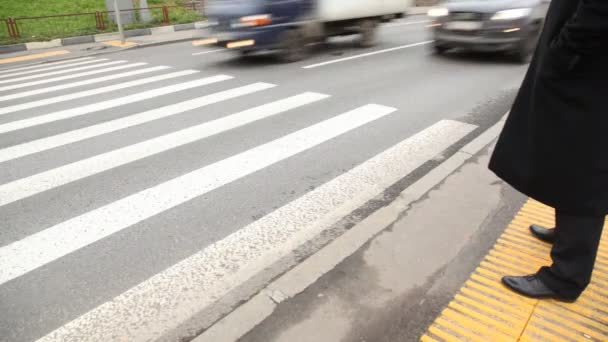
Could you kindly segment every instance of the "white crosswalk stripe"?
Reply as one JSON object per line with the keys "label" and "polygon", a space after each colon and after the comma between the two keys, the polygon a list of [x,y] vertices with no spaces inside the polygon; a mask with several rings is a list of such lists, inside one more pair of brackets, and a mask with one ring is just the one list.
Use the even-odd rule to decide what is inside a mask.
{"label": "white crosswalk stripe", "polygon": [[122,73],[120,73],[71,83],[61,84],[49,87],[36,89],[8,95],[0,96],[0,101],[5,101],[17,99],[30,96],[43,94],[68,89],[75,88],[98,83],[139,75],[168,69],[171,67],[165,66],[155,66],[151,67]]}
{"label": "white crosswalk stripe", "polygon": [[0,108],[0,115],[6,114],[27,109],[34,108],[85,97],[102,94],[114,91],[133,87],[160,81],[193,74],[199,72],[195,70],[186,70],[140,79],[131,81],[94,89],[84,91],[50,98],[36,101],[32,101],[16,105],[3,108]]}
{"label": "white crosswalk stripe", "polygon": [[[169,67],[89,57],[59,62],[0,70],[0,101],[13,101],[0,108],[0,171],[6,179],[0,182],[0,216],[8,208],[8,222],[19,222],[13,215],[31,215],[32,211],[51,212],[44,204],[66,210],[46,223],[34,222],[34,227],[20,235],[11,228],[0,243],[0,292],[33,275],[42,279],[61,279],[62,275],[48,270],[63,262],[96,265],[90,260],[71,260],[76,253],[88,253],[144,221],[162,216],[202,198],[217,196],[216,190],[242,186],[240,182],[256,178],[269,169],[280,169],[287,164],[299,165],[301,156],[339,145],[365,131],[386,125],[398,109],[377,104],[334,103],[332,96],[304,89],[289,93],[279,85],[263,82],[245,83],[237,77],[202,73],[198,70],[175,70]],[[200,248],[153,273],[128,285],[132,289],[84,305],[86,310],[69,313],[69,321],[52,323],[54,331],[47,330],[36,336],[41,342],[76,341],[112,341],[118,336],[127,341],[158,340],[165,330],[175,328],[203,307],[210,305],[284,256],[328,230],[337,222],[472,132],[477,126],[445,119],[414,135],[359,160],[333,176],[297,198],[288,200],[262,217],[249,221]],[[161,168],[160,176],[134,190],[126,188],[102,201],[90,205],[80,202],[97,194],[86,192],[105,176],[121,173],[127,177],[148,177],[136,165],[154,166],[168,162],[167,156],[175,152],[174,160],[189,162],[180,153],[224,141],[239,140],[234,135],[266,125],[273,127],[272,139],[260,130],[255,143],[196,165],[170,175]],[[121,108],[120,116],[79,126],[71,125],[82,117],[91,118],[113,108]],[[284,125],[308,110],[325,115],[306,116],[305,125]],[[138,109],[137,104],[150,99],[162,105]],[[201,94],[199,88],[213,84],[214,90]],[[52,291],[43,291],[36,300],[52,295]],[[71,279],[79,279],[79,267],[75,267]],[[65,152],[79,149],[84,153],[73,156]],[[0,302],[0,312],[10,311],[6,304]],[[94,151],[87,150],[88,146],[102,146]],[[111,270],[99,270],[101,278]]]}
{"label": "white crosswalk stripe", "polygon": [[109,60],[104,58],[100,59],[95,59],[90,58],[78,61],[71,64],[66,64],[54,65],[46,67],[36,69],[32,70],[21,71],[12,73],[5,73],[7,74],[0,73],[0,79],[8,78],[10,77],[21,76],[35,73],[51,71],[52,70],[63,69],[76,66],[89,64],[98,63],[102,61],[106,61]]}
{"label": "white crosswalk stripe", "polygon": [[[258,108],[238,114],[234,117],[228,117],[163,136],[67,165],[0,186],[0,206],[10,203],[56,187],[126,164],[215,134],[243,125],[249,120],[256,120],[256,115],[262,118],[271,114],[276,114],[289,107],[290,102],[283,102],[274,105],[274,109],[267,107]],[[241,90],[240,95],[269,88],[273,85],[261,83]],[[198,102],[198,109],[203,104],[212,103],[208,98],[203,98],[203,101]],[[296,104],[303,101],[310,102],[311,98],[297,99]],[[322,95],[314,94],[310,96],[313,100]],[[240,121],[235,123],[235,118]],[[221,98],[216,96],[214,100]],[[238,94],[232,92],[233,96]]]}
{"label": "white crosswalk stripe", "polygon": [[[320,233],[342,218],[345,213],[355,210],[389,186],[414,170],[472,131],[476,127],[453,121],[443,121],[398,144],[350,171],[327,183],[181,262],[141,283],[117,297],[105,303],[38,340],[38,342],[56,342],[68,340],[77,340],[82,342],[108,340],[117,335],[131,341],[157,340],[163,332],[176,328],[175,324],[185,321],[195,312],[211,304],[263,269],[270,266],[280,255],[286,254]],[[132,315],[131,308],[138,308],[138,315]],[[148,329],[151,325],[157,329]]]}
{"label": "white crosswalk stripe", "polygon": [[219,102],[274,87],[274,85],[266,83],[257,83],[246,86],[235,88],[179,103],[174,104],[99,124],[45,138],[6,148],[0,151],[0,162],[2,162],[40,152],[50,149],[102,135],[171,116]]}
{"label": "white crosswalk stripe", "polygon": [[19,71],[30,70],[35,69],[36,70],[45,68],[51,66],[55,66],[69,64],[77,63],[81,61],[89,60],[93,60],[95,57],[83,57],[81,58],[64,60],[62,61],[53,62],[41,64],[32,65],[23,67],[12,68],[0,69],[0,75],[13,72]]}
{"label": "white crosswalk stripe", "polygon": [[202,79],[176,84],[123,97],[74,108],[8,123],[0,125],[0,134],[44,124],[76,117],[93,113],[99,111],[116,107],[157,97],[174,93],[185,90],[203,86],[218,82],[224,81],[232,78],[231,76],[219,75]]}
{"label": "white crosswalk stripe", "polygon": [[[326,141],[393,112],[393,108],[374,105],[368,105],[333,118],[221,161],[215,163],[117,201],[111,204],[47,229],[4,247],[0,248],[0,284],[4,283],[107,236],[206,193]],[[103,230],[95,229],[104,226]]]}
{"label": "white crosswalk stripe", "polygon": [[101,66],[108,66],[126,63],[126,61],[122,61],[112,61],[94,65],[79,66],[79,67],[69,69],[54,71],[38,74],[20,77],[0,80],[0,84],[12,83],[29,80],[33,79],[42,78],[79,71],[93,69],[97,68]]}
{"label": "white crosswalk stripe", "polygon": [[[56,77],[40,80],[22,83],[0,87],[0,91],[5,91],[17,89],[34,86],[66,80],[71,79],[83,77],[97,74],[137,67],[148,64],[146,63],[132,63],[130,64],[124,64],[107,68],[102,69],[98,69],[90,71]],[[123,62],[119,61],[121,63],[113,63],[116,64],[120,64]]]}

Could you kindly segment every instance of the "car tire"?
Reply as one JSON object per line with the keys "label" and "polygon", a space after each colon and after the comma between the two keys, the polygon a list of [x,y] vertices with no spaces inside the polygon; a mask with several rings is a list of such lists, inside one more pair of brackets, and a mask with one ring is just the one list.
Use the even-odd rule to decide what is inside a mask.
{"label": "car tire", "polygon": [[526,51],[521,50],[517,50],[519,51],[514,52],[512,58],[515,63],[522,64],[526,64],[530,62],[531,60],[531,53]]}
{"label": "car tire", "polygon": [[295,29],[288,29],[282,33],[279,39],[279,56],[281,60],[286,63],[291,63],[299,61],[306,57],[308,48],[303,34],[299,30]]}
{"label": "car tire", "polygon": [[447,47],[442,45],[438,45],[437,44],[433,45],[433,52],[438,55],[441,55],[448,51],[450,49]]}
{"label": "car tire", "polygon": [[513,53],[513,59],[515,63],[521,64],[525,64],[530,63],[533,54],[537,45],[540,33],[540,28],[533,30],[534,33],[532,34],[526,39],[522,41]]}
{"label": "car tire", "polygon": [[253,50],[241,50],[240,49],[239,54],[242,58],[246,58],[250,57],[253,53]]}
{"label": "car tire", "polygon": [[527,41],[520,44],[520,45],[512,54],[512,58],[515,63],[522,64],[526,64],[530,62],[532,56],[533,50],[534,49],[530,48],[530,43]]}
{"label": "car tire", "polygon": [[370,19],[365,19],[360,22],[359,28],[360,32],[359,46],[363,48],[368,48],[374,46],[376,42],[377,28],[378,25],[376,20]]}

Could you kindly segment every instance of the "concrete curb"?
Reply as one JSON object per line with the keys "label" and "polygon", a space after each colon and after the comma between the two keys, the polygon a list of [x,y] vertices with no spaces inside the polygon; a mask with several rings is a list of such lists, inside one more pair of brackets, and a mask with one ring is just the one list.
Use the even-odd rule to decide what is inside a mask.
{"label": "concrete curb", "polygon": [[[97,56],[109,54],[124,51],[130,49],[134,49],[150,47],[166,45],[175,43],[179,43],[191,41],[197,38],[181,38],[179,39],[169,40],[152,42],[148,43],[144,43],[129,47],[118,49],[109,49],[106,51],[97,51],[90,53],[79,55],[63,55],[66,57],[57,60],[65,60],[76,59],[84,57]],[[20,65],[21,66],[29,66],[47,63],[49,62],[58,61],[56,60],[51,61],[47,60],[40,60],[36,61],[34,59],[31,63]],[[25,44],[23,44],[23,50],[8,51],[11,52],[16,52],[25,51]],[[10,45],[13,47],[18,45]],[[0,52],[2,47],[0,46]]]}
{"label": "concrete curb", "polygon": [[193,41],[191,40],[196,39],[198,38],[194,38],[190,37],[192,38],[183,38],[172,40],[163,41],[159,41],[147,43],[138,44],[138,45],[131,47],[134,49],[149,47],[166,45],[171,44],[184,42]]}
{"label": "concrete curb", "polygon": [[[102,42],[110,40],[119,40],[118,32],[111,32],[101,34],[80,36],[57,39],[46,42],[32,42],[20,44],[6,45],[0,45],[0,54],[34,50],[52,48],[87,43]],[[158,35],[181,31],[199,29],[208,27],[208,22],[204,21],[187,24],[180,24],[150,28],[130,30],[125,31],[126,38],[141,36]],[[147,44],[145,46],[151,46]]]}
{"label": "concrete curb", "polygon": [[196,28],[195,22],[190,24],[186,24],[174,25],[174,30],[176,31],[193,30]]}
{"label": "concrete curb", "polygon": [[62,40],[60,39],[55,39],[50,41],[44,42],[35,42],[25,43],[27,50],[47,49],[50,48],[61,47],[62,45]]}
{"label": "concrete curb", "polygon": [[155,27],[151,28],[150,29],[152,35],[161,34],[165,34],[175,32],[174,27],[175,26],[163,26],[159,27]]}
{"label": "concrete curb", "polygon": [[283,275],[269,285],[263,290],[213,325],[192,341],[195,342],[234,342],[241,338],[273,314],[278,305],[306,290],[311,285],[347,258],[352,255],[379,233],[388,227],[397,220],[402,212],[408,209],[411,204],[419,199],[439,184],[497,138],[505,122],[506,115],[499,122],[479,135],[449,158],[402,192],[398,198],[387,206],[376,211],[342,235]]}
{"label": "concrete curb", "polygon": [[88,43],[92,43],[96,42],[94,36],[90,35],[91,36],[83,36],[71,37],[62,39],[62,45],[64,46],[82,44]]}
{"label": "concrete curb", "polygon": [[23,51],[27,51],[27,47],[25,43],[21,44],[7,45],[0,46],[0,54],[9,53],[19,52]]}

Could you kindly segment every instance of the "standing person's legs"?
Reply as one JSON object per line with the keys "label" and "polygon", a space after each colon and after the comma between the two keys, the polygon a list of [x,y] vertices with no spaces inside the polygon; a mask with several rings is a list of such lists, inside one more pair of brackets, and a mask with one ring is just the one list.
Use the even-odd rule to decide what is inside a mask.
{"label": "standing person's legs", "polygon": [[606,217],[580,216],[574,216],[566,214],[560,210],[556,210],[556,238],[551,253],[553,263],[552,267],[543,267],[538,274],[541,281],[552,290],[561,296],[569,298],[577,298],[583,292],[590,282],[604,223]]}

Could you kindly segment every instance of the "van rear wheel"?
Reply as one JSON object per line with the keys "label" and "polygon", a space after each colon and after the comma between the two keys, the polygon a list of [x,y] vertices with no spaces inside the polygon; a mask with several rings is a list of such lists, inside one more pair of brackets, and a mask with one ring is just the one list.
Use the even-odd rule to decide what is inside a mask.
{"label": "van rear wheel", "polygon": [[284,62],[289,63],[296,62],[301,60],[305,58],[307,54],[307,46],[306,41],[303,34],[299,30],[293,29],[289,29],[282,33],[279,40],[280,59]]}
{"label": "van rear wheel", "polygon": [[360,28],[359,26],[360,34],[360,38],[359,45],[364,48],[371,47],[375,44],[376,40],[377,28],[377,21],[373,19],[365,19],[360,22]]}

